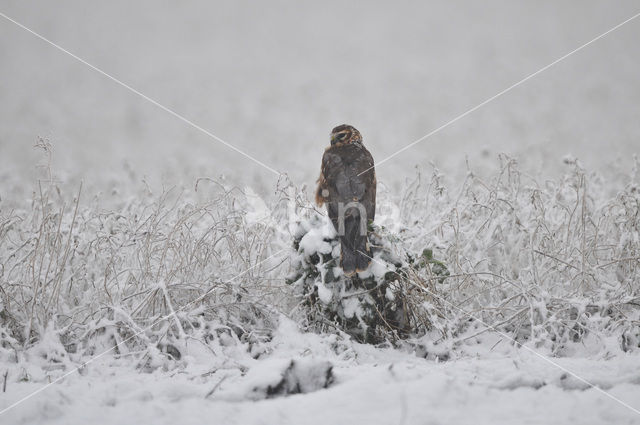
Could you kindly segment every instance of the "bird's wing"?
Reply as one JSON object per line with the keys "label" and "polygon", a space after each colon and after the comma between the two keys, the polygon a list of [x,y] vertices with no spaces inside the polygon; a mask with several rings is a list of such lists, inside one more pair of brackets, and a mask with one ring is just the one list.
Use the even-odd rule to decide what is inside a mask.
{"label": "bird's wing", "polygon": [[321,170],[320,175],[317,181],[318,185],[316,192],[316,203],[320,206],[331,199],[330,190],[334,185],[336,170],[341,167],[340,157],[333,152],[327,149],[322,157]]}
{"label": "bird's wing", "polygon": [[376,178],[373,158],[369,151],[363,147],[356,163],[356,174],[358,179],[364,187],[364,192],[360,200],[366,208],[367,216],[368,220],[373,221],[375,217],[376,195],[376,190],[377,182]]}
{"label": "bird's wing", "polygon": [[341,174],[343,173],[344,167],[341,156],[330,148],[325,151],[322,159],[321,176],[321,181],[318,190],[321,191],[326,191],[322,195],[324,202],[327,202],[328,215],[334,223],[334,226],[337,226],[338,212],[338,204],[341,200],[340,194],[337,188],[336,182],[341,180]]}
{"label": "bird's wing", "polygon": [[327,149],[324,154],[322,161],[322,174],[326,182],[327,186],[334,187],[337,179],[343,168],[342,160],[341,156],[332,149]]}

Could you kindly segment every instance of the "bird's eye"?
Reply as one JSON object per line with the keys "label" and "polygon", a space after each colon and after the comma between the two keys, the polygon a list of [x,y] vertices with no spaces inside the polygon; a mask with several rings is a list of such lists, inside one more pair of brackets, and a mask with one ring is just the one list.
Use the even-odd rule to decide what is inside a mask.
{"label": "bird's eye", "polygon": [[346,133],[342,133],[337,137],[341,140],[344,140],[346,138],[347,134]]}

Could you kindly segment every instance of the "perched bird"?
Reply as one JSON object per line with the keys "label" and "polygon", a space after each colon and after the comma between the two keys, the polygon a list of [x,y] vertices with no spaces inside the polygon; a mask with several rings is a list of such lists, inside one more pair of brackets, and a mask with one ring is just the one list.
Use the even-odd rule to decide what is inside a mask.
{"label": "perched bird", "polygon": [[337,232],[341,242],[341,266],[346,276],[368,269],[371,260],[368,239],[368,224],[374,221],[376,198],[376,180],[373,157],[363,144],[361,133],[350,125],[340,125],[331,131],[331,145],[326,148],[322,159],[321,172],[316,193],[316,203],[320,206],[326,203],[328,214]]}

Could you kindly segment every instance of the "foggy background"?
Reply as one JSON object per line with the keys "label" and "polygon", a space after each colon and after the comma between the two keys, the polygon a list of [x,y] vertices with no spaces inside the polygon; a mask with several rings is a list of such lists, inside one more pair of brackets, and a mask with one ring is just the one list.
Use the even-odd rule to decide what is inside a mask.
{"label": "foggy background", "polygon": [[[1,0],[0,11],[290,177],[297,184],[314,184],[331,127],[347,122],[360,130],[369,149],[378,161],[638,12],[637,1],[514,2],[510,1],[464,2],[225,2],[88,1],[32,2]],[[33,146],[38,136],[47,137],[54,147],[54,174],[62,181],[97,185],[126,173],[155,185],[222,175],[265,192],[273,191],[276,176],[0,17],[0,176],[23,179],[31,186],[42,156]],[[523,169],[545,179],[561,171],[563,155],[576,155],[588,169],[599,170],[613,165],[627,167],[640,142],[640,19],[626,25],[378,168],[378,179],[392,188],[400,185],[416,165],[434,163],[454,179],[465,174],[465,157],[474,169],[495,168],[497,153],[504,152],[517,157]]]}

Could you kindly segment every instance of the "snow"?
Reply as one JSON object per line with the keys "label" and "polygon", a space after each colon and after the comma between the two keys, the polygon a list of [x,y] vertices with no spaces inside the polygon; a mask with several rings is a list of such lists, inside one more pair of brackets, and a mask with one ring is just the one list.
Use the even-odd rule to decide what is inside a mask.
{"label": "snow", "polygon": [[[183,365],[142,374],[126,359],[102,358],[88,365],[82,374],[73,374],[1,416],[0,423],[15,424],[41,423],[45,424],[122,423],[198,424],[203,422],[233,424],[304,424],[351,423],[376,424],[400,423],[411,424],[505,423],[568,424],[640,424],[640,415],[528,352],[503,343],[494,348],[469,346],[467,355],[445,361],[428,360],[404,351],[356,344],[335,335],[301,334],[293,322],[284,319],[271,343],[272,351],[263,359],[255,360],[246,355],[237,357],[237,363],[221,365],[214,354],[193,356]],[[561,358],[554,361],[607,391],[614,397],[637,408],[640,397],[639,355],[618,355],[607,358]],[[296,366],[295,377],[305,383],[299,394],[266,396],[265,388],[278,384],[293,361]],[[0,401],[0,409],[42,387],[48,378],[40,382],[15,382],[11,377],[6,391]],[[333,377],[326,389],[326,371],[329,366]],[[48,371],[45,376],[55,379],[63,371]]]}
{"label": "snow", "polygon": [[317,286],[318,288],[318,294],[320,299],[324,304],[328,304],[332,301],[333,291],[326,286],[323,282],[319,282]]}
{"label": "snow", "polygon": [[272,217],[271,211],[263,199],[259,195],[254,192],[252,188],[247,186],[244,190],[248,204],[248,210],[245,219],[248,224],[263,223],[268,222],[265,224],[274,224],[269,222]]}
{"label": "snow", "polygon": [[304,235],[300,242],[300,248],[305,255],[310,256],[316,253],[325,254],[332,253],[332,247],[330,243],[325,240],[332,238],[336,233],[328,217],[325,217],[323,221],[323,225],[319,227],[315,227],[309,230],[309,232]]}
{"label": "snow", "polygon": [[346,318],[360,317],[362,315],[361,304],[360,300],[356,297],[348,297],[342,301],[343,308],[344,310],[344,314]]}

